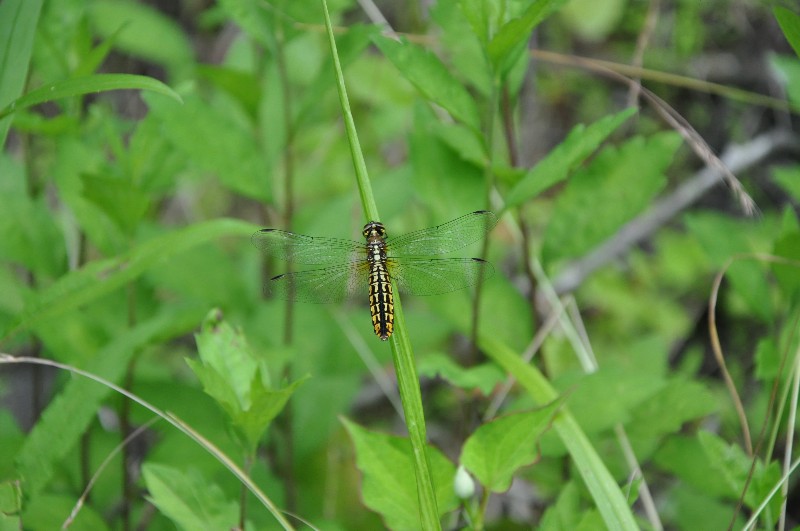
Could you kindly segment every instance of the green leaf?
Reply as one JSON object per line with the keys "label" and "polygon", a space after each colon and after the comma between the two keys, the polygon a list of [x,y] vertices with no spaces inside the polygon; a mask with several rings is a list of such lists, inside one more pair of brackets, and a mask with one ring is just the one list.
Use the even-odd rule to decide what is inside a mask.
{"label": "green leaf", "polygon": [[[775,238],[773,232],[767,224],[754,225],[750,222],[732,219],[726,216],[708,213],[692,213],[684,216],[684,221],[689,231],[699,242],[703,250],[712,261],[712,267],[720,268],[733,256],[740,253],[757,252],[768,252],[766,245]],[[772,322],[775,310],[765,265],[753,260],[736,260],[726,271],[726,279],[729,280],[735,293],[742,298],[752,313],[766,323]]]}
{"label": "green leaf", "polygon": [[795,166],[785,167],[777,167],[772,170],[774,181],[782,187],[792,198],[796,202],[800,202],[800,166],[796,165]]}
{"label": "green leaf", "polygon": [[88,14],[94,28],[102,37],[115,39],[117,48],[133,56],[158,63],[171,68],[184,67],[192,61],[193,55],[192,46],[188,38],[177,23],[149,5],[125,0],[94,0],[90,5]]}
{"label": "green leaf", "polygon": [[[560,439],[568,451],[598,509],[607,528],[617,530],[634,530],[638,529],[630,508],[613,478],[601,458],[569,411],[564,407],[553,421],[553,426]],[[481,333],[479,337],[479,345],[484,352],[508,373],[513,374],[526,393],[538,403],[542,404],[554,401],[558,396],[555,390],[536,367],[523,361],[518,353],[489,333]]]}
{"label": "green leaf", "polygon": [[795,109],[800,103],[800,59],[789,56],[779,56],[772,53],[769,58],[771,68],[775,70],[778,74],[776,77],[780,83],[782,88],[785,90],[789,100],[795,104]]}
{"label": "green leaf", "polygon": [[[25,483],[25,494],[32,497],[50,481],[55,467],[71,451],[97,413],[101,403],[112,391],[107,387],[85,378],[77,378],[69,381],[62,392],[50,402],[37,423],[26,439],[17,457],[18,470]],[[138,325],[129,331],[118,335],[115,339],[97,352],[85,369],[112,382],[120,382],[129,362],[135,353],[156,339],[164,339],[178,336],[190,330],[196,322],[196,311],[191,311],[180,313],[170,311]],[[56,439],[59,444],[52,444]]]}
{"label": "green leaf", "polygon": [[504,374],[495,364],[487,363],[472,367],[465,368],[460,366],[448,356],[440,353],[434,353],[423,358],[419,363],[418,372],[422,375],[432,377],[439,376],[454,385],[465,390],[479,389],[484,396],[489,396],[494,388],[506,378]]}
{"label": "green leaf", "polygon": [[581,124],[575,126],[566,138],[543,159],[527,172],[508,194],[504,209],[509,209],[535,197],[546,189],[563,180],[582,163],[623,123],[636,112],[636,108],[628,108],[616,114],[607,116],[588,126]]}
{"label": "green leaf", "polygon": [[[738,499],[746,481],[751,467],[752,457],[747,455],[742,448],[734,444],[729,444],[716,435],[706,431],[700,431],[698,436],[706,456],[712,466],[727,485],[731,499]],[[765,466],[759,458],[753,473],[752,482],[744,498],[745,504],[752,509],[756,508],[763,500],[769,489],[777,483],[781,476],[778,463],[774,461]],[[781,504],[780,496],[776,496],[770,502],[773,511],[776,515]]]}
{"label": "green leaf", "polygon": [[557,400],[540,409],[528,412],[510,414],[496,419],[479,427],[467,440],[462,450],[460,461],[481,483],[484,487],[495,492],[505,492],[510,486],[514,475],[519,468],[531,464],[537,459],[539,452],[537,443],[542,434],[548,429],[553,418],[562,402]]}
{"label": "green leaf", "polygon": [[73,271],[62,277],[55,283],[43,289],[27,304],[24,314],[11,329],[2,334],[3,338],[34,325],[40,321],[54,318],[65,312],[73,310],[121,287],[139,276],[147,269],[156,266],[159,262],[193,247],[226,236],[249,236],[257,228],[253,225],[237,220],[223,218],[197,224],[161,235],[136,246],[126,253],[114,258],[90,262],[81,269]]}
{"label": "green leaf", "polygon": [[[387,527],[391,529],[420,529],[420,510],[414,470],[414,460],[409,439],[367,430],[343,418],[344,423],[353,441],[356,452],[357,465],[363,476],[361,491],[365,505],[382,516]],[[456,507],[458,503],[453,488],[453,484],[456,468],[437,448],[427,446],[431,470],[440,517]]]}
{"label": "green leaf", "polygon": [[797,55],[800,57],[800,16],[793,12],[781,6],[777,6],[773,8],[773,13],[780,26],[783,33]]}
{"label": "green leaf", "polygon": [[556,11],[564,4],[567,0],[534,0],[519,17],[514,18],[503,25],[488,45],[488,53],[496,72],[503,74],[514,64],[517,56],[524,48],[534,28],[546,18]]}
{"label": "green leaf", "polygon": [[[796,264],[784,264],[772,263],[771,267],[782,290],[790,297],[797,295],[800,291],[800,267]],[[778,238],[775,242],[772,254],[800,263],[800,232],[793,231]]]}
{"label": "green leaf", "polygon": [[54,277],[62,272],[66,264],[64,247],[62,243],[63,236],[45,196],[32,198],[27,189],[27,176],[23,167],[10,157],[0,156],[0,212],[4,213],[0,219],[0,259],[12,261],[22,265],[44,278]]}
{"label": "green leaf", "polygon": [[570,0],[559,13],[560,20],[567,24],[571,32],[584,41],[597,42],[603,42],[617,28],[628,6],[628,0]]}
{"label": "green leaf", "polygon": [[[4,107],[19,96],[23,91],[28,75],[29,64],[43,0],[3,0],[0,4],[0,66],[0,106]],[[10,118],[0,118],[0,148],[5,147],[5,142],[11,122]]]}
{"label": "green leaf", "polygon": [[481,121],[478,109],[471,95],[452,75],[437,56],[417,45],[404,41],[398,42],[391,39],[379,36],[372,39],[380,50],[411,83],[422,93],[424,97],[448,111],[453,117],[475,131],[481,131]]}
{"label": "green leaf", "polygon": [[482,95],[488,97],[492,89],[492,71],[485,51],[488,41],[488,35],[490,11],[497,3],[484,0],[462,0],[458,2],[437,2],[430,7],[430,18],[436,22],[441,31],[440,40],[444,53],[454,70],[458,72],[459,78],[464,79]]}
{"label": "green leaf", "polygon": [[46,102],[69,97],[114,90],[129,89],[136,89],[147,90],[168,96],[179,102],[183,101],[180,96],[169,87],[156,79],[145,76],[126,74],[96,74],[49,83],[30,92],[12,102],[0,111],[0,119],[16,111]]}
{"label": "green leaf", "polygon": [[195,470],[191,470],[187,473],[170,466],[152,463],[147,463],[142,468],[142,474],[149,493],[149,500],[179,528],[188,530],[205,529],[232,529],[238,526],[239,511],[237,502],[227,499],[222,489]]}
{"label": "green leaf", "polygon": [[[685,423],[701,418],[714,412],[716,408],[714,396],[703,384],[694,381],[674,378],[664,386],[641,403],[632,412],[633,419],[629,431],[630,438],[637,438],[649,444],[665,434],[674,433],[679,433]],[[637,453],[641,459],[647,457]]]}
{"label": "green leaf", "polygon": [[[24,506],[21,521],[25,523],[21,528],[32,531],[61,529],[64,521],[74,507],[76,501],[74,495],[60,495],[44,494],[30,499]],[[84,504],[77,516],[68,529],[72,531],[105,531],[111,529],[94,507]],[[11,531],[7,527],[2,531]]]}
{"label": "green leaf", "polygon": [[577,528],[579,517],[581,512],[580,497],[578,489],[574,482],[570,481],[561,488],[555,504],[551,504],[547,509],[542,517],[539,526],[539,531],[568,531]]}
{"label": "green leaf", "polygon": [[220,180],[234,190],[252,198],[266,200],[271,196],[270,171],[258,143],[253,124],[247,121],[247,117],[236,115],[243,110],[236,105],[218,99],[213,102],[204,102],[196,92],[186,95],[184,105],[177,105],[161,97],[144,96],[154,119],[160,123],[162,134],[178,152],[182,153],[198,170],[215,174]]}
{"label": "green leaf", "polygon": [[[489,31],[494,13],[493,13],[496,3],[485,0],[459,0],[457,3],[459,8],[463,15],[469,23],[473,33],[485,48],[489,44]],[[434,7],[441,10],[441,8],[438,2]]]}
{"label": "green leaf", "polygon": [[120,227],[125,234],[132,235],[149,207],[151,199],[145,194],[128,179],[97,175],[89,175],[83,174],[81,178],[84,187],[83,196],[89,201],[93,203]]}
{"label": "green leaf", "polygon": [[260,439],[273,419],[280,413],[295,390],[304,380],[299,380],[284,388],[276,390],[269,388],[267,367],[252,351],[241,330],[235,330],[223,320],[219,310],[212,310],[205,319],[201,332],[196,337],[201,363],[188,359],[189,365],[203,384],[205,392],[217,401],[228,414],[239,433],[243,435],[244,441],[250,453],[254,452]]}
{"label": "green leaf", "polygon": [[673,132],[663,132],[646,139],[642,137],[634,137],[619,148],[609,147],[596,156],[588,166],[576,172],[564,191],[559,197],[545,235],[542,252],[543,260],[549,263],[562,259],[579,256],[613,235],[625,223],[646,208],[652,199],[664,186],[666,182],[663,172],[669,165],[681,141],[680,135]]}

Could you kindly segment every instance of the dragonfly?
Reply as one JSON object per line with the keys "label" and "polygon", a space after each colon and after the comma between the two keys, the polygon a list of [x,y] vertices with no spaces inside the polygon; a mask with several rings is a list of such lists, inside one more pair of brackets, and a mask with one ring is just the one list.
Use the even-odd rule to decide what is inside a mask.
{"label": "dragonfly", "polygon": [[370,220],[362,230],[365,242],[325,237],[315,237],[277,229],[262,229],[252,236],[252,244],[267,255],[282,259],[291,265],[318,266],[313,269],[288,272],[274,277],[266,282],[264,289],[268,295],[299,302],[330,303],[364,297],[369,303],[374,332],[384,342],[392,335],[394,327],[394,313],[393,280],[401,293],[425,296],[443,294],[474,285],[494,274],[491,264],[479,258],[430,258],[433,256],[453,252],[483,238],[494,226],[497,220],[492,212],[480,210],[470,213],[443,224],[390,238],[383,223]]}

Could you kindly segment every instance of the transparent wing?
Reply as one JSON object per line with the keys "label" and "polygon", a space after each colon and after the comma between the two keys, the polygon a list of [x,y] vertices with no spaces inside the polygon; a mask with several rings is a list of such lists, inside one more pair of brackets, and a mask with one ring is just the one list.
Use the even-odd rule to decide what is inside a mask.
{"label": "transparent wing", "polygon": [[495,215],[488,211],[476,211],[440,225],[387,239],[388,256],[422,256],[448,253],[461,248],[480,239],[493,228],[497,220]]}
{"label": "transparent wing", "polygon": [[350,240],[324,237],[314,237],[276,229],[263,229],[253,234],[251,238],[253,245],[268,255],[298,264],[311,265],[321,265],[337,263],[341,264],[366,258],[365,244]]}
{"label": "transparent wing", "polygon": [[301,302],[322,303],[338,302],[355,298],[368,299],[368,263],[364,260],[320,269],[287,273],[274,277],[265,283],[264,290],[266,294],[280,298]]}
{"label": "transparent wing", "polygon": [[479,280],[489,278],[494,272],[492,265],[488,262],[475,258],[453,258],[451,259],[408,259],[398,260],[388,259],[387,264],[391,276],[396,282],[401,292],[421,296],[446,293],[477,284]]}

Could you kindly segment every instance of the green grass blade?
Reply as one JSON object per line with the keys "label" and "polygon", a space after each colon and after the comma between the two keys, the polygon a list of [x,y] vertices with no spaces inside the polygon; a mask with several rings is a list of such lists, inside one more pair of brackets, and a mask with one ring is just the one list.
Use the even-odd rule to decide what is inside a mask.
{"label": "green grass blade", "polygon": [[[42,0],[4,0],[0,5],[0,105],[6,105],[18,97],[23,91],[28,70],[37,25],[42,4]],[[0,146],[4,146],[10,125],[12,119],[0,117]]]}
{"label": "green grass blade", "polygon": [[169,87],[156,79],[145,76],[126,74],[97,74],[62,80],[44,85],[24,95],[12,102],[0,111],[0,120],[16,111],[53,100],[87,94],[113,90],[130,89],[148,90],[169,96],[181,103],[181,97]]}
{"label": "green grass blade", "polygon": [[[426,431],[421,396],[413,352],[406,328],[399,297],[394,285],[395,297],[394,301],[395,325],[390,341],[406,423],[413,450],[415,471],[420,509],[420,528],[428,530],[441,528],[437,504],[426,442]],[[356,179],[365,213],[368,219],[378,221],[379,217],[364,159],[360,146],[349,103],[326,1],[322,0],[325,18],[326,28],[334,64],[338,92],[356,175]]]}

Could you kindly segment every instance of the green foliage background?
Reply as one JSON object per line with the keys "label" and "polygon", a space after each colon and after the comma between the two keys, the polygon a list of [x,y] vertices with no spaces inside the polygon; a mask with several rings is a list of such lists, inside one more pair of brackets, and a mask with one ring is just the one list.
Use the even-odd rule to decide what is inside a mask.
{"label": "green foliage background", "polygon": [[[379,2],[400,40],[350,0],[329,1],[350,108],[340,105],[321,2],[242,0],[164,2],[121,0],[3,0],[0,9],[0,347],[9,357],[0,358],[0,529],[58,529],[98,472],[71,529],[265,529],[303,525],[275,507],[324,529],[424,528],[557,529],[635,528],[712,529],[743,526],[749,517],[761,528],[800,524],[793,461],[798,381],[798,289],[800,173],[795,130],[800,100],[800,18],[795,7],[740,0],[645,2],[631,0]],[[486,252],[497,273],[481,287],[477,330],[472,330],[474,291],[403,300],[405,319],[420,371],[431,482],[420,478],[402,415],[390,348],[375,338],[363,305],[291,305],[262,297],[264,280],[286,269],[248,244],[253,231],[268,226],[328,237],[356,238],[365,220],[341,115],[352,111],[377,206],[391,235],[431,226],[483,208],[500,216]],[[704,142],[733,167],[742,187],[708,186],[689,203],[679,203],[686,185],[701,182]],[[712,311],[733,387],[741,397],[746,430],[715,358],[707,327]],[[164,410],[160,418],[107,385],[42,365],[51,361],[86,371]],[[459,464],[471,473],[476,492],[460,500],[452,486]],[[629,84],[608,69],[641,79],[649,92],[630,100]],[[716,273],[725,271],[720,296],[709,311]],[[748,193],[760,209],[748,217],[740,206]],[[669,106],[692,130],[663,116]],[[783,478],[789,486],[769,501],[770,492]],[[482,256],[478,243],[460,256]],[[669,215],[651,225],[653,211]],[[118,447],[139,426],[143,433]],[[253,478],[248,491],[236,476]]]}

